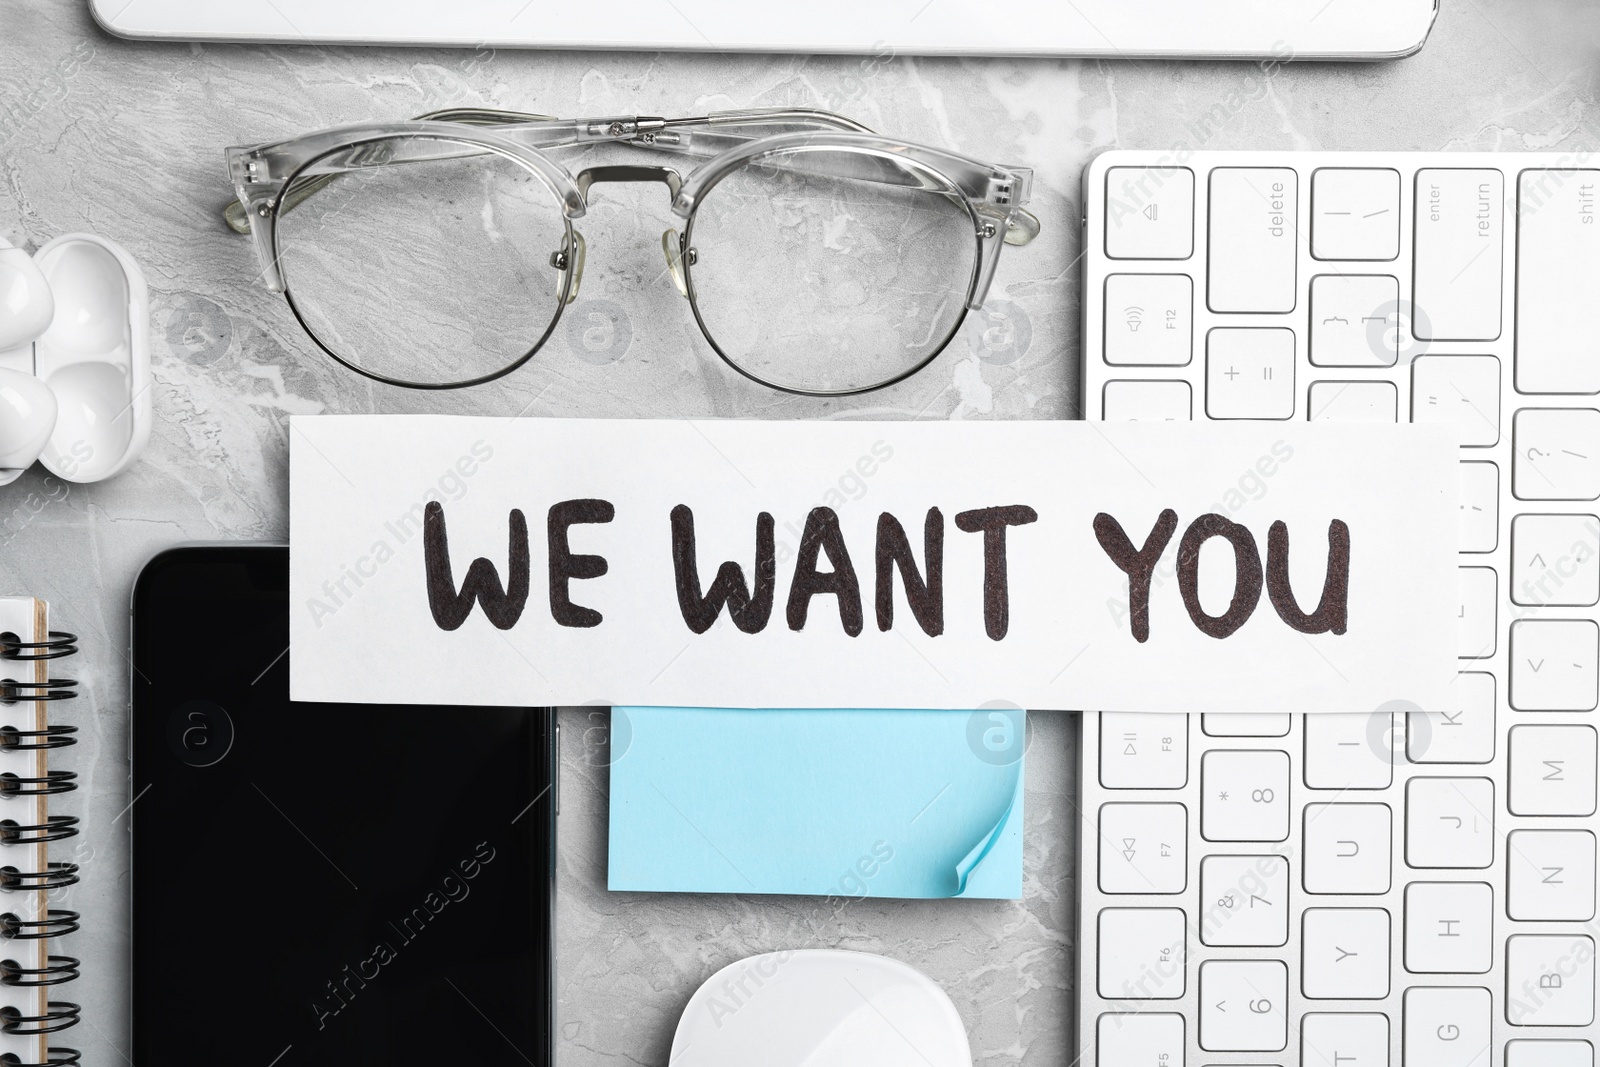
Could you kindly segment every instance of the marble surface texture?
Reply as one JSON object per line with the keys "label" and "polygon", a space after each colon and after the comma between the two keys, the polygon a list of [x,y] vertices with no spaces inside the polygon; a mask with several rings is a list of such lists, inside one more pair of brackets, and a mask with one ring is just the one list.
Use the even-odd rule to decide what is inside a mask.
{"label": "marble surface texture", "polygon": [[[1097,150],[1120,147],[1383,149],[1593,150],[1600,135],[1600,8],[1586,0],[1447,0],[1426,49],[1391,65],[1289,65],[1267,79],[1252,64],[656,55],[131,44],[98,31],[81,0],[0,0],[0,235],[31,250],[61,232],[91,230],[121,241],[144,266],[152,291],[155,430],[143,462],[109,483],[70,487],[35,470],[0,492],[0,590],[48,597],[56,624],[84,635],[85,652],[74,665],[86,692],[71,710],[84,741],[59,762],[80,772],[83,789],[65,806],[86,816],[76,855],[86,875],[69,899],[88,924],[74,943],[86,973],[71,991],[86,1015],[72,1042],[95,1067],[125,1063],[128,1031],[127,604],[134,573],[154,551],[187,540],[287,538],[287,417],[316,412],[468,411],[510,415],[954,419],[1076,417],[1080,170]],[[562,115],[678,114],[763,104],[839,109],[882,131],[1036,168],[1035,203],[1045,231],[1031,247],[1007,250],[987,308],[932,367],[897,388],[843,402],[789,398],[735,378],[717,362],[659,269],[658,235],[671,219],[659,190],[606,189],[581,298],[556,340],[529,365],[494,388],[435,397],[382,388],[341,371],[312,349],[282,300],[256,285],[253,251],[218,221],[228,195],[220,149],[339,124],[474,103]],[[1028,764],[1024,897],[1021,901],[861,902],[829,915],[817,899],[612,894],[605,890],[604,712],[566,709],[559,884],[559,1058],[564,1065],[665,1065],[675,1020],[690,992],[711,972],[741,956],[781,947],[830,946],[882,952],[913,962],[947,989],[967,1024],[977,1064],[1060,1064],[1073,1060],[1074,724],[1067,714],[1037,714]]]}

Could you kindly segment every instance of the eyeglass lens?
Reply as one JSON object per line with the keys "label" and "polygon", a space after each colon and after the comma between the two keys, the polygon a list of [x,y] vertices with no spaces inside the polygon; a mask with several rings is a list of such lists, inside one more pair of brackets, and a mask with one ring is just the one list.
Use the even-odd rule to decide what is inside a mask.
{"label": "eyeglass lens", "polygon": [[690,234],[695,257],[691,271],[694,299],[704,328],[726,357],[763,381],[786,388],[817,391],[852,391],[891,381],[918,368],[944,345],[961,322],[978,246],[965,200],[943,183],[886,160],[840,152],[812,151],[757,160],[710,188],[696,212]]}
{"label": "eyeglass lens", "polygon": [[[455,151],[433,158],[344,169],[338,177],[278,219],[278,256],[294,309],[317,340],[351,366],[383,378],[422,385],[456,384],[488,376],[518,362],[544,335],[556,316],[560,274],[549,262],[566,237],[566,222],[554,193],[521,164],[487,151]],[[427,157],[412,137],[401,143],[363,146],[369,159]]]}

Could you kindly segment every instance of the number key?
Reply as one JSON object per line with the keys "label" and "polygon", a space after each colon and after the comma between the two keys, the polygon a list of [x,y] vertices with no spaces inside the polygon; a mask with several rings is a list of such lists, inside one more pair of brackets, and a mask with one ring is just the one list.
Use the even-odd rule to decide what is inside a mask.
{"label": "number key", "polygon": [[1200,1046],[1209,1051],[1278,1051],[1286,1047],[1287,968],[1283,962],[1270,960],[1206,961],[1200,967]]}
{"label": "number key", "polygon": [[1288,943],[1288,860],[1278,855],[1210,856],[1203,859],[1201,866],[1201,940],[1208,945],[1235,946],[1279,946]]}
{"label": "number key", "polygon": [[1287,839],[1289,826],[1289,756],[1283,751],[1211,751],[1202,758],[1202,834],[1208,841],[1281,841]]}

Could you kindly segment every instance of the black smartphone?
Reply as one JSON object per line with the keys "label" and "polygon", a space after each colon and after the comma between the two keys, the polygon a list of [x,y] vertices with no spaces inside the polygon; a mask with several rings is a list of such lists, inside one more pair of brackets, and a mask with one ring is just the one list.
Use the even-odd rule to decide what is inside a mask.
{"label": "black smartphone", "polygon": [[[549,1067],[553,1062],[553,887],[558,754],[553,709],[316,704],[289,701],[289,549],[279,546],[183,546],[157,555],[137,578],[132,601],[132,1034],[135,1067],[210,1066],[220,1061],[269,1067],[379,1067],[431,1063]],[[449,663],[418,662],[416,670],[450,670]]]}

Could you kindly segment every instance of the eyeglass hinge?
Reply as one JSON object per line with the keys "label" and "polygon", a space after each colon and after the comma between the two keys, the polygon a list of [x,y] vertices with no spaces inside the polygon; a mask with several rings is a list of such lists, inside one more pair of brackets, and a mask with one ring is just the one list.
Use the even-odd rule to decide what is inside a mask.
{"label": "eyeglass hinge", "polygon": [[645,139],[647,143],[649,135],[666,128],[667,122],[664,118],[654,117],[637,117],[633,118],[612,120],[604,125],[596,124],[588,128],[592,136],[611,138]]}
{"label": "eyeglass hinge", "polygon": [[990,177],[986,198],[989,202],[1003,206],[1010,205],[1015,194],[1015,180],[1009,177]]}

